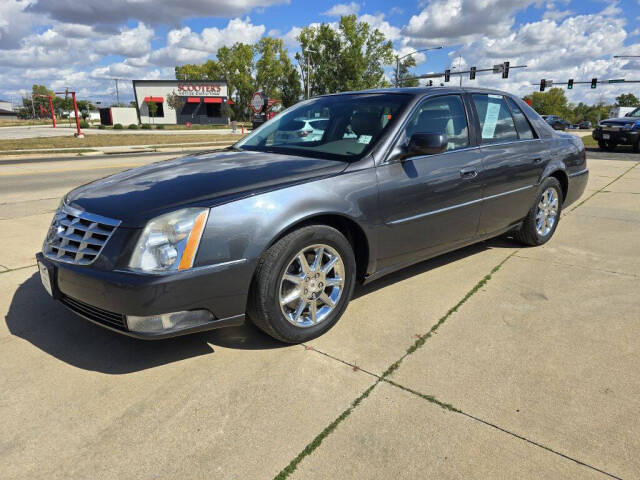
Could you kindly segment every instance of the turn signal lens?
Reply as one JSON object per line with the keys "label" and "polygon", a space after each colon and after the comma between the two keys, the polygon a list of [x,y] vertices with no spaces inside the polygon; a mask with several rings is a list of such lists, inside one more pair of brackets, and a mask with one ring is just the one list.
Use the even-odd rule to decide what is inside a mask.
{"label": "turn signal lens", "polygon": [[188,238],[178,269],[181,270],[187,269],[192,267],[204,228],[208,214],[208,211],[204,211],[198,215],[194,223]]}

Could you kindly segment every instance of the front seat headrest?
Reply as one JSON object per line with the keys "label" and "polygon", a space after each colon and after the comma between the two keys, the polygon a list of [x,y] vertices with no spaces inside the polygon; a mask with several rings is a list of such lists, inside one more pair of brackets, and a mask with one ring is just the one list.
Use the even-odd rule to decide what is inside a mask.
{"label": "front seat headrest", "polygon": [[376,136],[381,129],[380,118],[377,114],[369,113],[357,113],[351,117],[351,129],[359,136],[363,135]]}

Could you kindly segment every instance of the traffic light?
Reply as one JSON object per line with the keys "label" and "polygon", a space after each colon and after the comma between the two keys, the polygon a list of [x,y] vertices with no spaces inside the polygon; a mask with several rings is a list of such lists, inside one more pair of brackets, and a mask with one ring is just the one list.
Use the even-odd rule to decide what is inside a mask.
{"label": "traffic light", "polygon": [[450,69],[446,69],[445,72],[444,76],[444,80],[445,82],[449,82],[450,80],[450,73],[451,73]]}
{"label": "traffic light", "polygon": [[569,79],[568,82],[568,89],[573,89],[574,79]]}
{"label": "traffic light", "polygon": [[591,88],[594,89],[597,87],[598,78],[597,80],[597,78],[593,78],[591,82]]}
{"label": "traffic light", "polygon": [[544,79],[542,79],[540,83],[540,92],[544,92],[546,87],[546,80]]}
{"label": "traffic light", "polygon": [[510,62],[507,61],[503,63],[502,76],[503,79],[507,79],[509,75],[509,72]]}
{"label": "traffic light", "polygon": [[476,76],[476,70],[477,70],[475,66],[470,68],[470,80],[475,80]]}

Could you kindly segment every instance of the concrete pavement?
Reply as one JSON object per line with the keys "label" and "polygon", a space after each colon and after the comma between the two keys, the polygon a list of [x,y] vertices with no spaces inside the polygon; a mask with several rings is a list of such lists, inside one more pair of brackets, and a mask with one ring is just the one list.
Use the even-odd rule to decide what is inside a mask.
{"label": "concrete pavement", "polygon": [[73,186],[113,172],[160,159],[153,155],[0,165],[0,215],[0,316],[6,320],[0,323],[0,417],[0,478],[274,478],[490,478],[635,478],[640,476],[640,421],[639,335],[640,299],[640,168],[637,161],[592,160],[589,187],[581,202],[565,211],[555,237],[544,247],[526,248],[508,239],[492,240],[418,265],[356,290],[356,297],[339,323],[326,335],[303,346],[283,346],[249,326],[150,343],[124,338],[81,320],[48,298],[40,284],[33,261],[60,195]]}

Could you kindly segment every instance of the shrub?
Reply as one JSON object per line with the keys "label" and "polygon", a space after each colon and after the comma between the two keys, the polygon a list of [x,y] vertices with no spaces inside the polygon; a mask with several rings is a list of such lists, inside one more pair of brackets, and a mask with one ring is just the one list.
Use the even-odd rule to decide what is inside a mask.
{"label": "shrub", "polygon": [[156,127],[154,128],[162,130],[165,128],[163,124],[159,124],[161,125],[156,125]]}
{"label": "shrub", "polygon": [[128,129],[132,130],[136,130],[138,129],[138,125],[136,124],[130,124],[128,127]]}
{"label": "shrub", "polygon": [[123,129],[123,125],[119,123],[115,123],[117,124],[114,124],[113,128],[114,130],[118,130]]}
{"label": "shrub", "polygon": [[80,128],[85,129],[90,128],[90,124],[85,120],[82,120],[79,122]]}
{"label": "shrub", "polygon": [[106,128],[105,125],[101,124],[100,124],[97,126],[99,127],[97,128],[102,130]]}
{"label": "shrub", "polygon": [[151,125],[149,124],[142,124],[140,128],[142,129],[149,130],[151,129]]}

